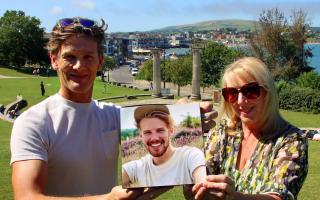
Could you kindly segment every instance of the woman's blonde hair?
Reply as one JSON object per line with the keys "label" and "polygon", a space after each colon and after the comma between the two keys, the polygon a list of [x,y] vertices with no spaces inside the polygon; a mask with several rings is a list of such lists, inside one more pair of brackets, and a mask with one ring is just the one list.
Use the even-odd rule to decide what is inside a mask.
{"label": "woman's blonde hair", "polygon": [[[262,133],[263,134],[266,132],[277,132],[281,130],[286,123],[280,115],[279,110],[279,105],[278,96],[273,78],[268,68],[260,59],[253,57],[244,57],[237,60],[228,66],[227,67],[222,78],[222,88],[227,87],[227,80],[231,74],[236,74],[236,76],[245,81],[249,83],[252,82],[257,82],[263,89],[266,93],[264,100],[264,103],[261,115]],[[221,112],[221,118],[224,114],[229,120],[231,127],[236,125],[241,120],[236,114],[233,108],[231,103],[227,102],[222,97]]]}

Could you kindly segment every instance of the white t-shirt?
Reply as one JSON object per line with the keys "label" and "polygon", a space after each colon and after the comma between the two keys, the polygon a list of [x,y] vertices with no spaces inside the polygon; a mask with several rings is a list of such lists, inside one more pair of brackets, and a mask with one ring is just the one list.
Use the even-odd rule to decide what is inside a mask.
{"label": "white t-shirt", "polygon": [[[149,154],[142,158],[138,160],[134,160],[129,162],[122,165],[122,170],[126,171],[132,184],[128,187],[145,187],[162,186],[173,185],[190,184],[194,184],[194,181],[192,177],[192,174],[195,169],[200,166],[205,166],[205,161],[204,154],[199,148],[193,147],[184,146],[175,149],[173,156],[166,162],[160,165],[154,165],[152,160],[152,156]],[[204,169],[203,176],[206,176],[206,173]]]}
{"label": "white t-shirt", "polygon": [[120,120],[120,113],[118,108],[111,104],[103,103],[95,101],[88,103],[76,103],[65,99],[58,94],[56,94],[33,106],[18,117],[14,124],[11,137],[11,164],[16,161],[36,159],[45,161],[48,165],[48,181],[44,192],[49,195],[60,196],[80,196],[87,195],[104,194],[110,191],[117,183],[117,166],[119,142]]}

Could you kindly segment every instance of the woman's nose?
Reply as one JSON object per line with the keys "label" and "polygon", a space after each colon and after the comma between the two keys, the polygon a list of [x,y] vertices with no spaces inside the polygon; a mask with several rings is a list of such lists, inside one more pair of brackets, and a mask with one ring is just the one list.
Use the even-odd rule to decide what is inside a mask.
{"label": "woman's nose", "polygon": [[244,103],[247,98],[241,93],[243,92],[239,92],[237,102],[239,105],[243,103]]}

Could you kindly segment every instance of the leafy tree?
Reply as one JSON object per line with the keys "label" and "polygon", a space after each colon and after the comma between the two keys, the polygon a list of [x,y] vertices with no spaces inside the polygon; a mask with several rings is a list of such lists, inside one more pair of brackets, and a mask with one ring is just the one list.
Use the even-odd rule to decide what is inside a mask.
{"label": "leafy tree", "polygon": [[161,75],[161,79],[163,82],[163,88],[167,87],[165,85],[166,82],[171,82],[171,77],[169,69],[170,69],[170,62],[172,62],[168,59],[163,59],[160,61]]}
{"label": "leafy tree", "polygon": [[0,19],[0,59],[4,64],[9,65],[14,65],[20,67],[27,63],[30,64],[49,64],[49,60],[46,51],[44,47],[47,41],[44,37],[44,29],[40,27],[41,21],[34,17],[26,16],[23,11],[6,11]]}
{"label": "leafy tree", "polygon": [[168,63],[168,67],[167,71],[170,73],[165,73],[171,75],[167,78],[171,78],[170,79],[173,83],[178,85],[178,97],[180,94],[180,87],[189,84],[191,84],[192,76],[192,56],[189,55],[178,59],[176,60],[170,61],[170,63]]}
{"label": "leafy tree", "polygon": [[143,63],[143,67],[140,70],[136,76],[136,79],[140,80],[144,80],[151,81],[153,80],[153,60],[147,60],[147,61]]}
{"label": "leafy tree", "polygon": [[196,128],[200,127],[201,123],[201,121],[199,117],[193,117],[189,114],[191,113],[187,113],[187,115],[182,121],[180,124],[180,126],[190,128]]}
{"label": "leafy tree", "polygon": [[234,61],[234,60],[242,54],[239,50],[231,48],[228,47],[222,44],[213,42],[209,42],[211,43],[207,43],[202,51],[201,58],[201,85],[205,87],[212,85],[216,85],[217,86],[220,81],[221,75],[227,65]]}
{"label": "leafy tree", "polygon": [[307,72],[300,75],[297,79],[297,83],[300,87],[305,88],[309,88],[316,89],[320,91],[320,75],[315,71],[310,71],[312,72]]}
{"label": "leafy tree", "polygon": [[116,63],[115,59],[109,56],[105,56],[104,58],[104,62],[102,67],[102,71],[101,78],[103,82],[104,80],[104,75],[107,70],[108,73],[107,81],[109,82],[109,71],[115,69],[116,67]]}
{"label": "leafy tree", "polygon": [[310,70],[313,68],[308,67],[306,58],[312,56],[311,52],[306,53],[304,47],[306,40],[306,31],[309,25],[306,21],[306,13],[301,10],[294,10],[290,20],[280,11],[276,8],[272,9],[261,12],[257,27],[250,39],[250,45],[254,55],[258,57],[266,63],[276,79],[291,80],[299,76],[299,74]]}

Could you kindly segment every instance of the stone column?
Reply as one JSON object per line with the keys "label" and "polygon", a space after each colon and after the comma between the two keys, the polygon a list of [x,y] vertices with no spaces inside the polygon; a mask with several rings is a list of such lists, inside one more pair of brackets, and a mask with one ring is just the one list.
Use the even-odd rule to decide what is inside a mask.
{"label": "stone column", "polygon": [[160,57],[161,49],[154,48],[156,49],[151,49],[151,52],[153,56],[153,92],[152,96],[157,98],[161,96],[161,74],[160,61]]}
{"label": "stone column", "polygon": [[194,99],[201,99],[200,86],[200,81],[201,63],[201,55],[200,57],[201,52],[201,48],[194,48],[196,47],[192,48],[193,58],[193,63],[192,80],[192,91],[191,98]]}

